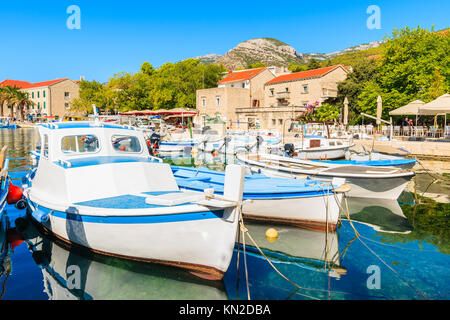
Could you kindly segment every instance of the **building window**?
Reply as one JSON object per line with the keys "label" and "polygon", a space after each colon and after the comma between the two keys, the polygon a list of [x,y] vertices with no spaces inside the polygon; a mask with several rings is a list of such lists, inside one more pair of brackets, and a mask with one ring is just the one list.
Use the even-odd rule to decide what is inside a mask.
{"label": "building window", "polygon": [[204,98],[202,98],[202,107],[206,107],[206,99]]}
{"label": "building window", "polygon": [[289,88],[286,87],[285,90],[285,92],[289,92]]}
{"label": "building window", "polygon": [[38,102],[38,107],[36,108],[40,109],[40,102]]}
{"label": "building window", "polygon": [[272,125],[276,125],[276,119],[272,119]]}
{"label": "building window", "polygon": [[242,83],[242,88],[245,88],[245,83]]}
{"label": "building window", "polygon": [[66,110],[70,109],[70,104],[69,103],[65,103],[65,108]]}
{"label": "building window", "polygon": [[44,100],[43,105],[43,109],[47,108],[46,107],[46,102]]}
{"label": "building window", "polygon": [[259,107],[260,103],[259,104],[259,100],[255,100],[257,99],[253,100],[252,101],[252,107]]}
{"label": "building window", "polygon": [[34,98],[34,92],[32,92],[32,98]]}
{"label": "building window", "polygon": [[220,97],[216,97],[216,106],[220,106]]}
{"label": "building window", "polygon": [[279,125],[282,125],[283,123],[283,119],[279,119]]}
{"label": "building window", "polygon": [[64,92],[64,96],[67,100],[70,96],[70,93],[68,92]]}
{"label": "building window", "polygon": [[272,87],[270,90],[269,88],[270,94],[270,96],[273,97],[274,95],[274,90]]}
{"label": "building window", "polygon": [[37,93],[37,98],[40,98],[40,95],[38,90]]}
{"label": "building window", "polygon": [[45,99],[46,94],[45,96],[45,90],[43,90],[43,96]]}
{"label": "building window", "polygon": [[303,92],[301,93],[308,93],[308,85],[303,85]]}

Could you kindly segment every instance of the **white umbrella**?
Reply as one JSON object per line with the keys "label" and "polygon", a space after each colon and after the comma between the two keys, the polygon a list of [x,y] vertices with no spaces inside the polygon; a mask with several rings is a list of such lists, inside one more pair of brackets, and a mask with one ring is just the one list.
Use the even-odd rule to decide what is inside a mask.
{"label": "white umbrella", "polygon": [[446,114],[450,112],[450,94],[447,93],[443,95],[419,108],[419,114],[424,115],[444,115],[444,132],[446,128]]}
{"label": "white umbrella", "polygon": [[344,117],[343,122],[345,126],[348,124],[348,99],[349,98],[345,97],[344,102]]}
{"label": "white umbrella", "polygon": [[377,119],[376,121],[377,125],[381,124],[381,120],[379,119],[381,119],[382,111],[382,99],[380,95],[379,95],[377,99]]}
{"label": "white umbrella", "polygon": [[425,104],[419,108],[419,114],[424,115],[436,115],[450,113],[450,94],[447,93],[430,102],[426,104]]}

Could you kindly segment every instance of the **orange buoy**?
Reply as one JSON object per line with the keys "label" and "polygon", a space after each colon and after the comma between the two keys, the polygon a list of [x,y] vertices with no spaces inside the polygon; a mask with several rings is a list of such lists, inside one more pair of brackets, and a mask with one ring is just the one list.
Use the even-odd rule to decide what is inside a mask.
{"label": "orange buoy", "polygon": [[218,156],[218,152],[216,151],[213,152],[213,157],[217,157]]}
{"label": "orange buoy", "polygon": [[21,198],[22,200],[23,193],[21,188],[10,183],[10,184],[7,196],[7,203],[9,204],[13,204],[17,203]]}
{"label": "orange buoy", "polygon": [[125,147],[126,149],[125,145],[122,145],[120,148],[121,151],[125,151]]}

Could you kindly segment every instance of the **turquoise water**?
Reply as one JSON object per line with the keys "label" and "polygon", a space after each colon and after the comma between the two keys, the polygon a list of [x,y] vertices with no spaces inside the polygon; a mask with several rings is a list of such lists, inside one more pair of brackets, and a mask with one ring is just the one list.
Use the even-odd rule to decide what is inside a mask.
{"label": "turquoise water", "polygon": [[[9,251],[2,264],[11,269],[0,277],[0,296],[4,299],[230,299],[273,299],[280,300],[293,299],[450,299],[450,284],[449,269],[450,265],[449,226],[450,208],[448,204],[438,204],[421,197],[422,204],[413,206],[413,195],[404,193],[399,202],[362,199],[349,199],[348,205],[353,224],[343,218],[339,231],[328,234],[268,223],[245,223],[252,237],[275,268],[291,281],[286,280],[269,264],[249,238],[245,238],[245,260],[242,245],[236,244],[234,255],[224,279],[220,281],[203,280],[183,270],[154,264],[139,263],[97,255],[64,247],[39,233],[31,223],[20,234],[24,241],[18,241],[15,248]],[[20,186],[20,179],[33,167],[28,152],[34,148],[37,138],[34,129],[0,130],[0,145],[7,144],[10,161],[10,174],[15,184]],[[184,157],[165,161],[181,165],[205,165],[217,169],[223,168],[224,159],[213,158],[209,155],[198,155],[194,158]],[[14,231],[14,220],[26,213],[9,205],[2,219],[3,224],[10,224],[9,238],[20,235]],[[267,228],[275,228],[279,235],[273,243],[264,237]],[[74,286],[71,266],[77,266],[81,282]],[[360,234],[360,238],[356,238],[353,225]],[[245,273],[246,268],[248,275],[248,291]],[[226,158],[227,162],[233,162],[233,158]]]}

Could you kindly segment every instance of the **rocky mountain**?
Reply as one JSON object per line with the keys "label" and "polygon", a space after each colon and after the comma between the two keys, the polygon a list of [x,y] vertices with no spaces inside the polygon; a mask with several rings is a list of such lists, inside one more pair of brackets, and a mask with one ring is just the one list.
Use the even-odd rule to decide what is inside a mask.
{"label": "rocky mountain", "polygon": [[254,39],[248,40],[239,44],[224,55],[217,58],[214,62],[218,64],[221,63],[228,69],[245,68],[248,64],[252,64],[260,61],[268,66],[274,66],[281,67],[289,65],[291,62],[298,63],[304,63],[303,56],[290,46],[278,40],[270,38],[260,38],[258,39]]}
{"label": "rocky mountain", "polygon": [[380,46],[384,41],[377,41],[365,44],[358,45],[347,48],[343,50],[330,53],[299,53],[294,48],[279,40],[271,38],[259,38],[245,41],[239,44],[224,55],[210,54],[196,58],[201,60],[201,62],[206,64],[215,63],[217,64],[222,63],[227,69],[232,70],[239,68],[243,68],[252,63],[261,62],[268,66],[286,67],[291,63],[302,64],[306,63],[313,58],[320,61],[327,60],[351,52],[363,50]]}

